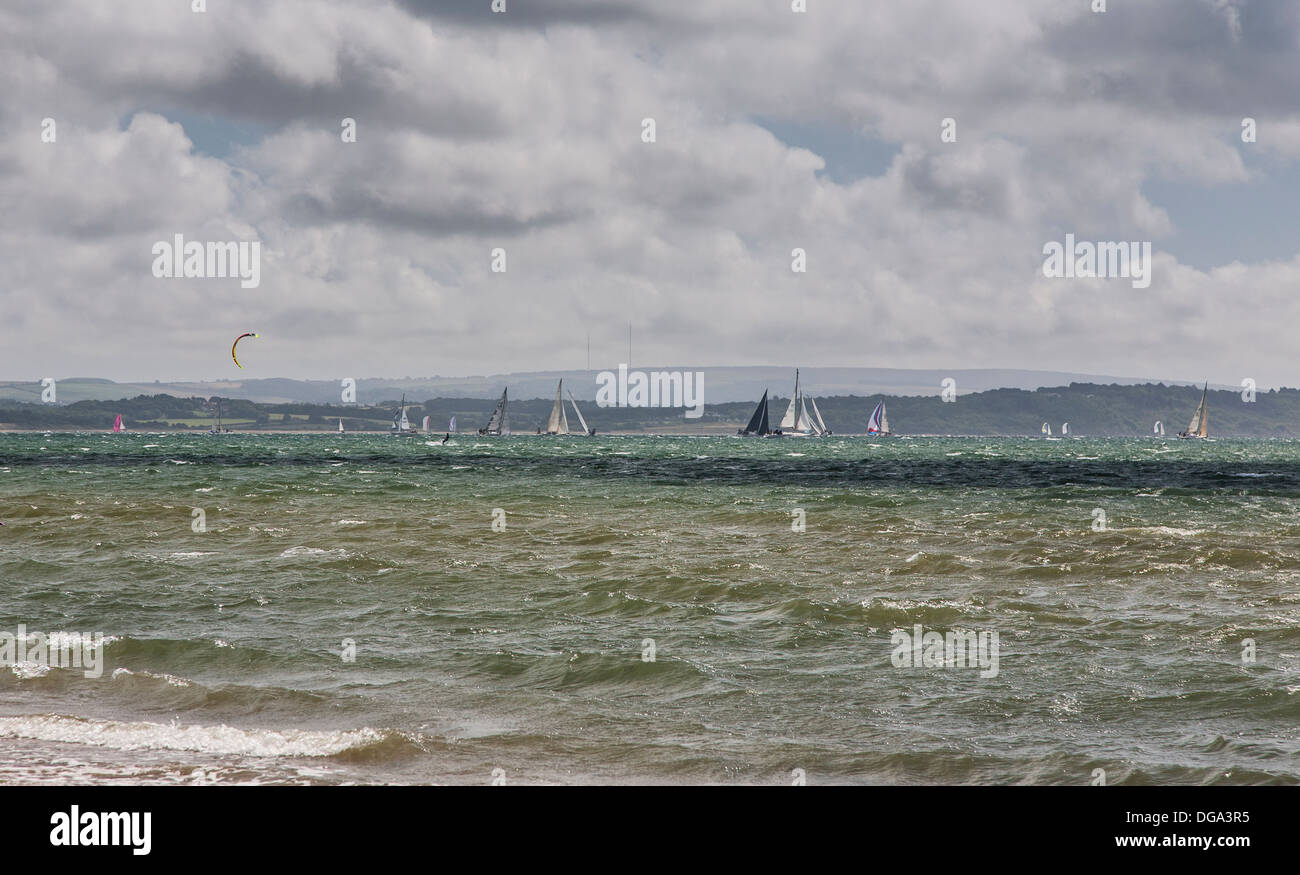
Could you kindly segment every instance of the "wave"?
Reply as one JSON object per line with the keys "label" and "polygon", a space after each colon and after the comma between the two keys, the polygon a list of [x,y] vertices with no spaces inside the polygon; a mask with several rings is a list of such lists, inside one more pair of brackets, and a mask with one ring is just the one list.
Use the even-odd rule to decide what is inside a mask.
{"label": "wave", "polygon": [[359,729],[327,731],[291,729],[246,729],[224,725],[190,725],[102,720],[52,714],[0,718],[0,737],[31,739],[49,742],[88,745],[123,751],[156,750],[187,751],[223,756],[278,757],[340,757],[391,744],[395,740],[409,744],[401,733],[364,727]]}

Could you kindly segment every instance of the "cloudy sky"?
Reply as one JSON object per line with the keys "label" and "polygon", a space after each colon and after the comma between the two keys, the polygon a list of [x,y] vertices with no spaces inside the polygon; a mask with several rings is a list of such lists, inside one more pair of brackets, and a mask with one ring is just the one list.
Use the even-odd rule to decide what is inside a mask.
{"label": "cloudy sky", "polygon": [[[135,379],[456,375],[585,367],[622,361],[632,324],[634,366],[782,364],[946,368],[1007,367],[1300,386],[1300,5],[1294,0],[1110,0],[1100,15],[1088,0],[809,0],[802,15],[786,0],[511,0],[500,15],[484,0],[212,0],[197,14],[188,0],[8,0],[0,8],[0,308],[0,379],[84,376]],[[1089,241],[1151,241],[1155,252],[1151,287],[1137,290],[1128,279],[1045,279],[1043,245],[1070,232]],[[178,234],[198,241],[261,240],[261,286],[246,290],[237,279],[156,279],[152,245]],[[242,356],[245,372],[230,363],[229,342],[244,330],[262,334]],[[793,248],[807,251],[806,273],[791,271]],[[506,250],[506,273],[491,272],[494,248]],[[356,142],[343,142],[342,119],[356,119]],[[941,139],[942,119],[955,120],[956,143]],[[1255,119],[1257,142],[1242,142],[1245,117]],[[645,118],[655,119],[655,143],[643,142]],[[55,119],[55,142],[43,142],[45,119]]]}

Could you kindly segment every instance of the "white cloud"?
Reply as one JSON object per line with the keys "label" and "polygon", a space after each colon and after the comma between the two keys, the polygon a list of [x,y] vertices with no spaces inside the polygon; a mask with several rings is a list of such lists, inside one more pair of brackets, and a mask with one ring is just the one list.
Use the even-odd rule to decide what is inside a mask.
{"label": "white cloud", "polygon": [[[245,329],[262,332],[256,375],[314,377],[370,374],[473,373],[582,366],[590,330],[596,365],[619,360],[632,322],[637,359],[666,363],[1040,368],[1295,385],[1290,369],[1298,258],[1198,271],[1159,253],[1153,285],[1042,279],[1041,245],[1070,231],[1095,239],[1167,240],[1179,219],[1141,194],[1147,179],[1231,185],[1247,179],[1239,119],[1259,118],[1262,150],[1282,161],[1300,158],[1300,119],[1276,79],[1297,80],[1296,23],[1279,5],[1161,0],[1093,16],[1084,4],[816,3],[802,16],[783,3],[534,4],[507,22],[423,3],[276,2],[215,4],[202,16],[168,2],[116,5],[50,0],[0,12],[1,253],[8,268],[0,299],[7,313],[0,363],[7,378],[78,374],[161,379],[228,377],[228,340]],[[265,242],[261,288],[244,291],[236,281],[167,281],[150,276],[150,244],[175,232],[196,240],[257,237]],[[838,184],[822,173],[823,157],[775,139],[755,117],[864,130],[901,148],[884,175]],[[155,114],[159,111],[271,126],[266,139],[217,159],[192,149],[199,136]],[[39,121],[58,119],[58,144],[41,144]],[[509,273],[489,272],[489,251],[507,249]],[[358,143],[341,143],[339,120],[357,118]],[[958,142],[940,143],[939,120],[957,119]],[[807,249],[808,273],[790,273],[790,250]],[[640,142],[643,117],[657,119],[658,143]]]}

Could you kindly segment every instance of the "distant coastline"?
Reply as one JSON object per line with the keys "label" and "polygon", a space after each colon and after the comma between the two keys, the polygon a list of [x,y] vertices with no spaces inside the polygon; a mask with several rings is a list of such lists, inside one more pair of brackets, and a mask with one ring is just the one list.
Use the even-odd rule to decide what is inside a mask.
{"label": "distant coastline", "polygon": [[[1044,422],[1056,436],[1067,421],[1072,436],[1150,436],[1157,420],[1170,438],[1186,427],[1200,399],[1200,389],[1191,385],[1074,383],[1034,390],[998,389],[961,395],[951,402],[933,395],[817,395],[817,402],[834,437],[866,433],[866,420],[878,399],[887,399],[892,430],[897,435],[1037,436]],[[267,404],[231,398],[178,397],[162,394],[112,400],[84,400],[62,405],[0,400],[0,432],[108,432],[116,415],[122,415],[127,431],[206,433],[217,424],[219,404],[222,427],[232,432],[317,434],[335,432],[341,419],[345,433],[388,433],[398,398],[367,405],[295,403]],[[583,412],[598,435],[626,434],[731,435],[752,416],[756,400],[710,404],[706,396],[703,416],[687,421],[680,408],[602,407],[583,401]],[[1244,392],[1212,389],[1207,396],[1211,436],[1300,438],[1300,389],[1261,390],[1248,402]],[[450,420],[455,417],[460,435],[472,435],[485,424],[495,403],[489,398],[433,398],[418,403],[408,396],[408,412],[412,423],[431,417],[430,437],[450,432]],[[554,397],[515,399],[512,392],[510,423],[515,435],[535,434],[546,422]],[[777,394],[770,396],[771,409],[783,412],[790,399]]]}

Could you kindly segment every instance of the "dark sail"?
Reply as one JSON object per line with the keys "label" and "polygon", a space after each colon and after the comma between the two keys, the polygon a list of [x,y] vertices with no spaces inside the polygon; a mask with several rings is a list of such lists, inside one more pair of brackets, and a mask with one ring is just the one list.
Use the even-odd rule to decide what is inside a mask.
{"label": "dark sail", "polygon": [[508,398],[508,388],[503,394],[496,407],[493,411],[486,426],[478,431],[479,435],[506,435],[510,433],[507,408]]}
{"label": "dark sail", "polygon": [[766,389],[748,425],[739,433],[743,435],[764,435],[769,433],[768,404],[768,394]]}

